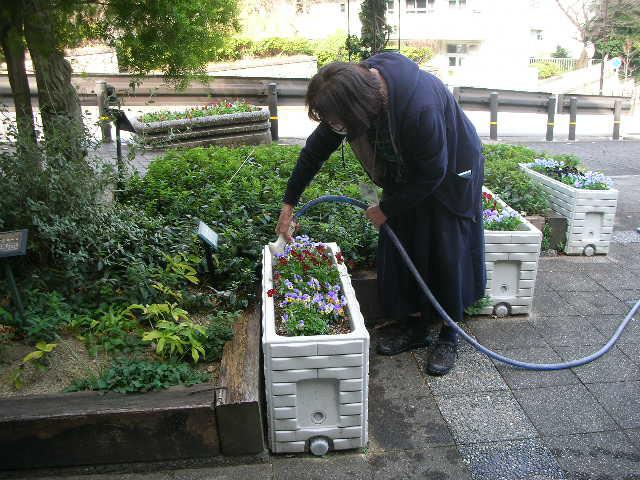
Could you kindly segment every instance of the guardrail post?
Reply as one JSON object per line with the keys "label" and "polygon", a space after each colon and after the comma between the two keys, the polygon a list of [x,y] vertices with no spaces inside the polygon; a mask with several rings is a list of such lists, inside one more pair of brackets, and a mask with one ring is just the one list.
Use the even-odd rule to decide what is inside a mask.
{"label": "guardrail post", "polygon": [[497,128],[498,120],[498,92],[491,92],[490,97],[490,140],[497,140],[498,138]]}
{"label": "guardrail post", "polygon": [[278,108],[277,87],[277,83],[269,83],[268,86],[267,97],[270,114],[271,133],[272,139],[277,141],[279,139],[278,132]]}
{"label": "guardrail post", "polygon": [[98,117],[101,125],[102,143],[109,143],[112,141],[111,132],[111,123],[100,120],[104,117],[108,116],[107,111],[107,85],[105,80],[98,80],[96,83],[96,90],[98,113]]}
{"label": "guardrail post", "polygon": [[546,141],[553,141],[554,137],[555,112],[556,110],[556,96],[551,96],[548,101],[547,111],[548,111],[547,127],[546,134]]}
{"label": "guardrail post", "polygon": [[615,100],[614,105],[614,114],[613,137],[614,140],[619,140],[620,136],[620,127],[621,119],[622,101],[620,100]]}
{"label": "guardrail post", "polygon": [[577,108],[577,97],[570,97],[570,112],[569,131],[569,135],[568,140],[575,141],[576,135],[576,130]]}

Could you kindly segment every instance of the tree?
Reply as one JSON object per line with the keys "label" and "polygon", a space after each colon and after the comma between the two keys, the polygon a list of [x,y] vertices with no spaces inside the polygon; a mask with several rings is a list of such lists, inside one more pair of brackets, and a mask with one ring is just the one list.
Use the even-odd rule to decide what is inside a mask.
{"label": "tree", "polygon": [[557,45],[556,50],[550,55],[554,58],[568,58],[569,54],[568,50],[561,46],[562,45]]}
{"label": "tree", "polygon": [[640,2],[636,0],[602,0],[603,7],[595,19],[596,28],[594,33],[593,40],[600,57],[620,57],[623,62],[625,77],[634,74],[640,66]]}
{"label": "tree", "polygon": [[34,66],[45,137],[62,134],[65,138],[57,142],[63,144],[68,155],[78,151],[77,141],[82,127],[80,103],[76,92],[71,83],[71,67],[64,57],[64,48],[75,46],[86,40],[99,40],[116,48],[122,65],[137,76],[153,70],[160,70],[179,84],[184,84],[186,79],[204,73],[204,66],[215,50],[221,46],[223,39],[237,30],[237,11],[236,0],[73,0],[13,0],[2,4],[0,11],[0,39],[9,69],[9,75],[15,106],[20,139],[36,139],[24,61],[25,45],[29,50]]}
{"label": "tree", "polygon": [[345,45],[348,52],[352,55],[359,59],[365,59],[383,50],[387,44],[391,33],[392,27],[386,23],[386,12],[387,4],[385,0],[363,0],[361,4],[361,9],[359,15],[361,22],[361,34],[360,38],[354,35],[347,36]]}
{"label": "tree", "polygon": [[587,59],[586,47],[596,33],[598,26],[596,21],[600,5],[600,0],[556,0],[557,5],[567,18],[574,26],[579,34],[577,38],[583,45],[583,49],[577,63],[578,68],[586,66],[588,58]]}

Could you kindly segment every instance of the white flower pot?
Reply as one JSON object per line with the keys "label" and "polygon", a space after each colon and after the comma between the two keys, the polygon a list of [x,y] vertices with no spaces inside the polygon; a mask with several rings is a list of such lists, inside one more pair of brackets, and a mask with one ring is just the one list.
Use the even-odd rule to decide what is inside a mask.
{"label": "white flower pot", "polygon": [[[501,317],[509,315],[530,313],[532,305],[542,238],[542,233],[522,216],[522,223],[516,231],[501,231],[485,230],[485,263],[487,274],[486,296],[491,297],[491,305],[482,310],[481,314],[494,314]],[[497,197],[497,202],[504,208],[508,206]],[[484,191],[496,196],[484,187]]]}
{"label": "white flower pot", "polygon": [[[267,246],[263,252],[262,300],[262,335],[269,443],[273,453],[303,452],[324,443],[329,449],[338,450],[366,447],[368,439],[368,368],[369,336],[346,267],[337,264],[351,324],[351,332],[347,334],[287,337],[276,334],[274,307],[274,300],[266,294],[273,287],[272,274],[272,254]],[[339,250],[335,243],[328,243],[328,247],[335,255]]]}
{"label": "white flower pot", "polygon": [[521,169],[540,184],[550,197],[550,206],[553,211],[567,218],[567,239],[564,252],[571,255],[579,255],[608,254],[610,241],[613,230],[615,214],[617,205],[618,190],[614,189],[602,190],[595,190],[579,189],[568,185],[528,168],[525,164],[520,164]]}

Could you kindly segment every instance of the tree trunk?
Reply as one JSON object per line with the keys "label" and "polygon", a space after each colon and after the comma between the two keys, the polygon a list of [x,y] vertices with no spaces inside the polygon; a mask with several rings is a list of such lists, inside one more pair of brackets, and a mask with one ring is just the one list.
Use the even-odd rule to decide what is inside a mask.
{"label": "tree trunk", "polygon": [[31,8],[24,20],[25,35],[35,70],[38,89],[39,106],[42,119],[47,146],[72,158],[82,157],[82,148],[83,130],[80,101],[76,91],[71,82],[71,66],[65,59],[55,27],[55,13],[47,0],[29,0],[26,5]]}
{"label": "tree trunk", "polygon": [[0,12],[0,17],[2,21],[2,30],[0,34],[0,43],[6,60],[9,80],[15,107],[17,130],[17,141],[19,147],[32,148],[36,146],[36,135],[28,79],[25,67],[25,50],[22,27],[22,19],[16,8],[6,6]]}

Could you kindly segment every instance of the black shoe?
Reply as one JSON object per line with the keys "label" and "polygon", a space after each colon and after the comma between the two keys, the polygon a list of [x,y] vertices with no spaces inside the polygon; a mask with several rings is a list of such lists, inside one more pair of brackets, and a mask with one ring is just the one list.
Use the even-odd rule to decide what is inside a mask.
{"label": "black shoe", "polygon": [[434,340],[433,334],[426,334],[422,331],[408,327],[398,328],[383,333],[382,338],[378,341],[376,349],[379,354],[390,356],[414,349],[428,347]]}
{"label": "black shoe", "polygon": [[436,376],[446,375],[454,366],[457,356],[457,343],[448,341],[438,340],[434,349],[429,356],[425,369],[428,374]]}

